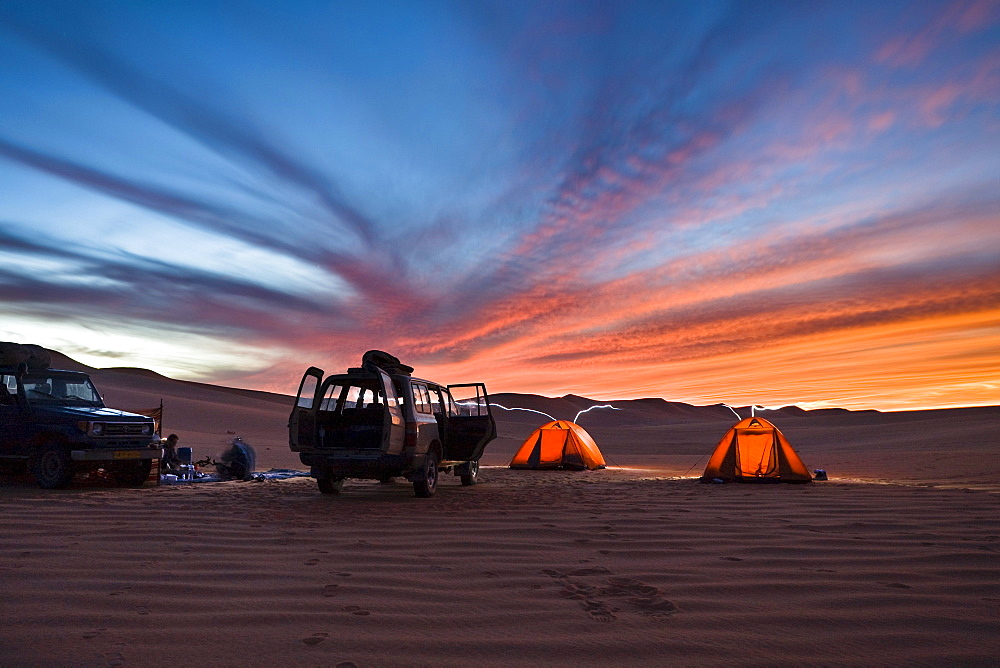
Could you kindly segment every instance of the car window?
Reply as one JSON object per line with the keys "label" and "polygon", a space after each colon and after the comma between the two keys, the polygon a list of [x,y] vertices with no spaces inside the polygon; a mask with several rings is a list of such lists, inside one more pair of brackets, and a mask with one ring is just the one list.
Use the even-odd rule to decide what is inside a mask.
{"label": "car window", "polygon": [[371,407],[376,404],[384,403],[381,399],[381,393],[375,388],[368,384],[364,385],[349,385],[344,408],[364,408]]}
{"label": "car window", "polygon": [[310,409],[313,407],[314,396],[318,390],[317,385],[320,379],[315,376],[310,374],[303,377],[296,405],[301,408]]}
{"label": "car window", "polygon": [[24,377],[22,381],[27,399],[33,403],[58,403],[62,405],[90,405],[98,403],[102,400],[87,376],[73,375],[65,375],[57,373],[33,373]]}
{"label": "car window", "polygon": [[405,406],[407,393],[404,390],[404,386],[399,379],[393,379],[393,387],[394,387],[398,405],[401,408]]}
{"label": "car window", "polygon": [[338,401],[343,390],[343,386],[338,384],[331,384],[327,389],[320,403],[319,410],[326,411],[330,411],[335,410]]}
{"label": "car window", "polygon": [[429,394],[426,386],[422,384],[413,384],[413,390],[414,406],[417,412],[427,414],[431,413],[430,400]]}
{"label": "car window", "polygon": [[331,383],[323,389],[323,395],[319,404],[319,410],[340,413],[347,409],[371,408],[386,404],[385,396],[381,388],[376,381],[361,380],[353,382],[349,380],[342,380]]}
{"label": "car window", "polygon": [[386,373],[380,371],[380,375],[382,379],[382,383],[384,390],[385,405],[391,416],[401,419],[402,415],[396,394],[395,385]]}
{"label": "car window", "polygon": [[442,394],[446,403],[447,407],[447,414],[450,416],[455,416],[459,415],[459,411],[457,406],[452,396],[449,391],[443,391]]}
{"label": "car window", "polygon": [[439,387],[429,386],[429,391],[431,403],[431,412],[436,414],[441,412],[444,410],[441,397],[441,390]]}

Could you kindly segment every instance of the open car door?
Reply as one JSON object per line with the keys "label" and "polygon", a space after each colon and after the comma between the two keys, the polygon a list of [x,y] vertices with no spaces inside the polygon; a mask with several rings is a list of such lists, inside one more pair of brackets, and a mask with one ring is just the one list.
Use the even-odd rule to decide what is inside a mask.
{"label": "open car door", "polygon": [[405,429],[401,406],[396,394],[393,382],[385,371],[378,369],[382,387],[381,398],[385,405],[385,409],[383,421],[383,446],[382,450],[388,454],[401,454],[403,449],[405,437]]}
{"label": "open car door", "polygon": [[290,449],[296,452],[311,449],[317,447],[317,413],[319,406],[318,392],[324,375],[324,370],[314,367],[309,367],[305,373],[300,383],[295,402],[289,420],[289,441]]}
{"label": "open car door", "polygon": [[485,386],[481,383],[449,385],[447,389],[454,403],[449,405],[449,409],[443,424],[445,459],[451,461],[478,461],[482,455],[486,445],[496,437],[496,427]]}

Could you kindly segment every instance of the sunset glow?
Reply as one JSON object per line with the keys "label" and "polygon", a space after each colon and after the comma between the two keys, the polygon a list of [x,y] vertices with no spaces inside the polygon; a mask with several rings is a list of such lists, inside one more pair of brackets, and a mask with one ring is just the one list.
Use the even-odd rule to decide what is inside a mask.
{"label": "sunset glow", "polygon": [[367,348],[388,350],[426,377],[449,382],[484,381],[492,392],[571,393],[603,400],[651,397],[702,404],[905,409],[1000,404],[1000,4],[992,1],[843,3],[611,2],[255,3],[248,5],[47,2],[16,0],[0,8],[0,340],[40,343],[94,366],[142,366],[176,377],[292,394],[307,365],[337,370],[356,365]]}

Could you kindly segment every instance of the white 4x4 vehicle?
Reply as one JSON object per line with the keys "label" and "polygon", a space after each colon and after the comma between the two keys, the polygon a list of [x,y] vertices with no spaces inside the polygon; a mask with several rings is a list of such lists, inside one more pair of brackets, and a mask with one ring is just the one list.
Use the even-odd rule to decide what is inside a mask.
{"label": "white 4x4 vehicle", "polygon": [[485,384],[477,383],[445,386],[411,376],[413,369],[389,354],[379,351],[365,352],[361,368],[350,368],[346,374],[325,376],[322,369],[310,367],[303,376],[289,422],[289,441],[291,450],[298,453],[302,463],[309,466],[321,493],[338,494],[346,478],[375,479],[388,482],[399,475],[411,480],[417,497],[430,497],[435,493],[440,471],[452,471],[466,486],[476,483],[480,459],[486,445],[497,436]]}

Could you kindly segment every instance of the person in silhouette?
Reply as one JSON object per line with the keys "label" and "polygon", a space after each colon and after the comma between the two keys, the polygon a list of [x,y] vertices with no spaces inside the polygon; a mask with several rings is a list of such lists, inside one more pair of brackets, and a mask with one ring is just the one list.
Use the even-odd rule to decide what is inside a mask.
{"label": "person in silhouette", "polygon": [[176,448],[179,437],[175,434],[170,434],[167,438],[163,445],[164,453],[160,463],[161,473],[176,473],[180,472],[180,460],[178,456]]}

